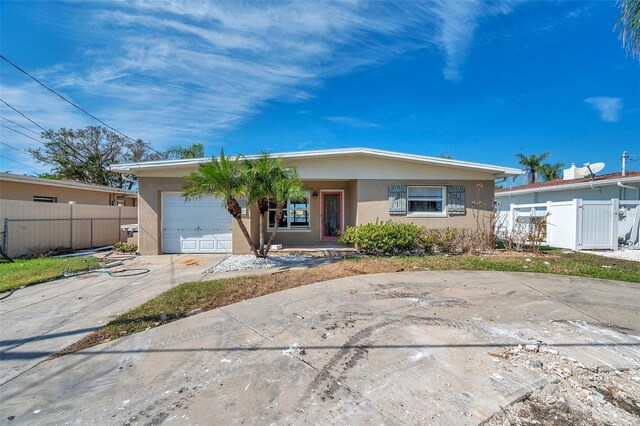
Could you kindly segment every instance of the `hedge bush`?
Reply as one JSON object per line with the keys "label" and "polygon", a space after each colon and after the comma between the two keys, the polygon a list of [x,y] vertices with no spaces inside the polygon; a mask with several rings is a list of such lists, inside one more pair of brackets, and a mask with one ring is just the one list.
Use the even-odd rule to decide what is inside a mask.
{"label": "hedge bush", "polygon": [[429,254],[437,253],[448,254],[460,254],[472,251],[474,247],[472,234],[462,229],[448,227],[441,229],[426,229],[413,223],[378,222],[360,225],[353,227],[348,227],[338,241],[344,244],[351,244],[361,253],[372,255]]}
{"label": "hedge bush", "polygon": [[383,222],[381,223],[375,223],[365,224],[354,227],[348,227],[338,241],[347,244],[352,244],[362,253],[374,255],[389,255],[417,253],[421,251],[421,240],[425,229],[412,223],[405,223]]}

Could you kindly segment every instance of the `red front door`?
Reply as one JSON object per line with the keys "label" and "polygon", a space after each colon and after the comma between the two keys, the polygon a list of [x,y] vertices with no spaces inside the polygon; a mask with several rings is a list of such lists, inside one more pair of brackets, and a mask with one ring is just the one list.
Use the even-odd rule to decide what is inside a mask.
{"label": "red front door", "polygon": [[341,235],[343,227],[343,193],[338,191],[321,191],[321,239],[336,239]]}

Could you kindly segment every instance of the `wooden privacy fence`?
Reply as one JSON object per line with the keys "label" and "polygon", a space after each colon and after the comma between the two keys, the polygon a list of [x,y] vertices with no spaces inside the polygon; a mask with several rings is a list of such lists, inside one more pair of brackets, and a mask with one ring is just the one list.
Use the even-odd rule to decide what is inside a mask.
{"label": "wooden privacy fence", "polygon": [[0,205],[0,217],[2,221],[2,237],[1,242],[4,253],[12,257],[27,255],[37,255],[52,250],[67,249],[76,250],[111,245],[118,241],[126,241],[127,233],[121,230],[120,225],[137,223],[137,208],[133,207],[31,202],[12,200],[1,200]]}
{"label": "wooden privacy fence", "polygon": [[640,201],[622,200],[617,199],[607,200],[590,200],[575,199],[568,201],[525,204],[511,204],[509,211],[500,211],[497,215],[497,223],[505,233],[515,233],[519,232],[541,218],[546,216],[546,239],[545,244],[554,247],[576,250],[593,249],[602,249],[617,250],[621,246],[640,248],[639,235],[640,209]]}

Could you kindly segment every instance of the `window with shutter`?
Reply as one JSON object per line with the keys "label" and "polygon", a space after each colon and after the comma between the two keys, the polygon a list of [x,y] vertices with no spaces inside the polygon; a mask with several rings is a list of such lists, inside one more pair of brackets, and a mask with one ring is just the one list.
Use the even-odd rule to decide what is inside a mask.
{"label": "window with shutter", "polygon": [[447,208],[449,215],[466,215],[465,198],[465,187],[462,185],[451,185],[453,186],[448,186],[447,191],[448,195],[447,199],[448,203]]}
{"label": "window with shutter", "polygon": [[402,185],[394,185],[389,187],[389,213],[392,215],[402,215],[406,214],[407,210],[407,194],[406,187]]}

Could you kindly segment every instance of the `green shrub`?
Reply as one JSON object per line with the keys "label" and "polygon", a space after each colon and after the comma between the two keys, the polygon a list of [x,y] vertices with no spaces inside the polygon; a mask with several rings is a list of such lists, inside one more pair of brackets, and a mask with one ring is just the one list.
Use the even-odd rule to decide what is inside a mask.
{"label": "green shrub", "polygon": [[359,252],[371,255],[433,254],[462,254],[470,252],[477,248],[477,239],[475,234],[464,229],[449,227],[440,229],[438,228],[426,229],[413,223],[397,223],[389,221],[359,225],[355,227],[348,227],[339,239],[340,243],[353,245]]}
{"label": "green shrub", "polygon": [[378,255],[414,254],[422,252],[422,237],[424,233],[424,229],[417,225],[410,223],[381,222],[359,225],[355,227],[348,227],[338,241],[345,244],[353,244],[357,250],[365,254]]}
{"label": "green shrub", "polygon": [[135,244],[118,241],[113,245],[113,249],[116,251],[123,253],[133,253],[137,252],[138,248]]}

